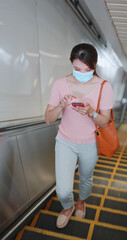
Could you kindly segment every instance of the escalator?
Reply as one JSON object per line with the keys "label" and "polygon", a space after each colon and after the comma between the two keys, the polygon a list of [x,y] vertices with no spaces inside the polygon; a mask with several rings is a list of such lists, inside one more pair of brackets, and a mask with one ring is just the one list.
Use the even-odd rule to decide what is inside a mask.
{"label": "escalator", "polygon": [[[110,158],[104,156],[100,156],[98,160],[94,171],[93,178],[93,184],[91,196],[86,200],[86,215],[85,219],[81,219],[77,218],[73,215],[70,219],[69,223],[66,227],[62,229],[58,229],[56,226],[56,219],[62,209],[62,207],[56,195],[52,197],[48,202],[44,209],[40,209],[38,213],[34,217],[31,224],[25,226],[18,234],[15,240],[56,240],[65,239],[82,240],[80,239],[89,240],[113,240],[111,239],[120,240],[127,240],[127,124],[125,123],[119,127],[118,132],[120,143],[120,149]],[[74,193],[75,205],[78,198],[79,188],[79,175],[77,170],[75,174],[74,183]]]}

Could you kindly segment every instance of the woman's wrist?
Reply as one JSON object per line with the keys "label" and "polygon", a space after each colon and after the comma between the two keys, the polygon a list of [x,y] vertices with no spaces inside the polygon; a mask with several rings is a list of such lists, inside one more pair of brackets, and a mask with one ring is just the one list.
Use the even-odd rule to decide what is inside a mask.
{"label": "woman's wrist", "polygon": [[61,112],[63,110],[63,106],[61,102],[60,102],[58,106]]}
{"label": "woman's wrist", "polygon": [[96,118],[98,115],[99,114],[95,111],[93,111],[93,112],[88,114],[88,116],[92,118]]}
{"label": "woman's wrist", "polygon": [[92,118],[96,118],[98,114],[95,109],[94,110],[91,106],[90,112],[89,110],[88,116]]}

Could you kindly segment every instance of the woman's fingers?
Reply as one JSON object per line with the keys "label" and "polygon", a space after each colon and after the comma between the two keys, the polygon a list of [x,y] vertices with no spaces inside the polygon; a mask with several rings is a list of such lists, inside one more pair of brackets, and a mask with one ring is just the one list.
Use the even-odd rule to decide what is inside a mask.
{"label": "woman's fingers", "polygon": [[78,107],[72,107],[72,109],[78,112],[83,115],[87,113],[86,112],[85,108],[80,107],[76,106]]}
{"label": "woman's fingers", "polygon": [[67,95],[66,95],[62,98],[61,103],[63,107],[65,107],[71,104],[72,99],[76,98],[70,94],[69,94]]}

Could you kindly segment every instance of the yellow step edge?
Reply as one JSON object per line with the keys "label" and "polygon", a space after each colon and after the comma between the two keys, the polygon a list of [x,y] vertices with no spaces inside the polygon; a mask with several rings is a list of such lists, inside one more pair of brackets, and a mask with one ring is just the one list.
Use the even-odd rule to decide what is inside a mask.
{"label": "yellow step edge", "polygon": [[91,240],[92,238],[93,233],[95,224],[94,223],[93,221],[90,225],[87,237],[87,240]]}
{"label": "yellow step edge", "polygon": [[[101,210],[109,212],[113,212],[114,213],[123,215],[127,215],[127,211],[114,209],[106,207],[101,207]],[[92,205],[86,203],[86,207],[89,208],[96,209],[94,210],[100,209],[100,206],[96,206],[94,205],[90,206]],[[55,198],[52,200],[58,201],[59,202],[58,198],[53,197]],[[76,205],[76,201],[74,201],[75,206]]]}
{"label": "yellow step edge", "polygon": [[[94,179],[104,180],[108,181],[111,180],[103,177],[96,176],[93,176]],[[120,180],[114,179],[112,179],[113,183],[115,181],[116,182],[123,183],[127,183],[127,181]],[[115,176],[116,176],[116,175],[115,174]]]}
{"label": "yellow step edge", "polygon": [[[102,198],[103,196],[106,200],[107,199],[120,202],[127,203],[127,199],[119,198],[114,197],[110,196],[106,196],[102,195],[99,196],[93,193],[91,193],[91,196]],[[96,208],[97,205],[90,204],[92,205],[90,205],[89,203],[89,206],[92,206],[90,207],[95,206]],[[55,196],[52,198],[57,199],[58,199],[57,194],[55,198]]]}
{"label": "yellow step edge", "polygon": [[[100,160],[97,162],[100,162],[110,164],[114,164],[114,165],[118,163],[116,162],[111,162],[104,160]],[[119,161],[119,166],[127,167],[127,164],[121,163]],[[127,160],[125,160],[126,161],[127,163]],[[119,168],[119,167],[118,166],[118,168]]]}
{"label": "yellow step edge", "polygon": [[[101,187],[105,187],[107,186],[102,184],[104,183],[100,184],[96,184],[96,185]],[[75,180],[74,178],[74,183],[80,183],[80,181],[79,180]],[[95,184],[94,182],[93,185]]]}
{"label": "yellow step edge", "polygon": [[96,176],[94,175],[93,178],[96,179],[109,181],[111,179],[109,178],[102,177]]}
{"label": "yellow step edge", "polygon": [[[92,220],[84,219],[86,218],[82,219],[78,218],[74,216],[70,216],[72,217],[70,219],[75,221],[82,222],[86,223],[91,224],[91,222],[93,222],[97,225],[104,226],[115,229],[120,229],[118,230],[126,231],[127,233],[127,228],[123,226],[115,225],[108,223],[100,222]],[[58,213],[57,213],[45,210],[41,210],[41,213],[44,213],[49,215],[56,216],[56,217],[60,214]]]}
{"label": "yellow step edge", "polygon": [[125,170],[127,170],[126,168],[125,169],[124,166],[125,167],[127,167],[127,164],[124,164],[119,162],[119,164],[118,168],[117,166],[118,170],[122,169],[122,168],[119,167],[120,166],[123,167],[124,171]]}
{"label": "yellow step edge", "polygon": [[[92,208],[96,210],[97,208],[98,210],[99,206],[91,205],[87,203],[86,202],[86,207]],[[58,201],[59,203],[59,201],[58,197],[53,197],[53,198],[54,201]],[[75,200],[74,202],[75,206],[77,202]]]}
{"label": "yellow step edge", "polygon": [[[95,193],[91,193],[91,196],[93,196],[101,198],[105,197],[106,198],[114,200],[112,199],[116,200],[114,199],[119,199],[119,200],[127,202],[127,200],[123,198],[118,198],[110,196],[104,196],[104,194],[100,194],[99,192],[99,194]],[[79,193],[79,190],[75,190],[74,188],[73,192],[78,193]]]}
{"label": "yellow step edge", "polygon": [[114,163],[115,164],[118,160],[119,156],[116,158],[111,159],[107,158],[99,158],[98,161],[101,161],[110,163]]}
{"label": "yellow step edge", "polygon": [[[101,173],[110,174],[111,176],[112,172],[109,172],[105,170],[94,169],[94,173],[95,172]],[[122,176],[127,177],[127,175],[122,174],[118,173],[114,173],[118,175],[118,176]],[[78,170],[75,174],[75,175],[79,175],[79,174]],[[111,178],[106,178],[109,179]],[[101,179],[101,176],[100,177]]]}
{"label": "yellow step edge", "polygon": [[[44,234],[48,236],[51,236],[63,239],[74,240],[80,240],[83,238],[73,237],[75,236],[70,236],[68,235],[55,232],[42,229],[38,228],[31,227],[29,226],[25,226],[23,233],[26,229],[28,231],[32,231],[37,233]],[[21,238],[17,238],[19,239],[15,239],[17,240],[21,240]],[[82,239],[84,240],[84,238]]]}
{"label": "yellow step edge", "polygon": [[[58,217],[59,215],[59,213],[46,210],[43,209],[39,212],[42,213],[54,216]],[[70,218],[71,220],[83,222],[88,223],[90,224],[91,222],[91,220],[87,219],[80,219],[74,216],[71,216]]]}
{"label": "yellow step edge", "polygon": [[105,207],[101,207],[101,210],[108,212],[110,212],[123,215],[127,216],[127,212],[120,210],[109,208]]}
{"label": "yellow step edge", "polygon": [[41,210],[39,210],[39,211],[34,217],[31,223],[31,227],[34,227],[40,214]]}
{"label": "yellow step edge", "polygon": [[[99,197],[102,198],[104,197],[105,199],[114,200],[116,201],[125,202],[126,204],[127,200],[126,199],[113,197],[112,196],[108,196],[100,195]],[[98,197],[98,195],[100,194],[97,195],[93,193],[90,195],[97,197]]]}
{"label": "yellow step edge", "polygon": [[120,153],[118,151],[114,153],[113,156],[116,156]]}
{"label": "yellow step edge", "polygon": [[[127,164],[124,164],[119,162],[119,166],[126,167],[127,167]],[[122,168],[118,167],[119,170]],[[123,167],[123,169],[124,169],[124,168]]]}
{"label": "yellow step edge", "polygon": [[23,226],[23,230],[22,228],[19,233],[17,235],[15,239],[16,240],[20,240],[21,239],[25,229],[26,229],[26,225],[24,228]]}
{"label": "yellow step edge", "polygon": [[108,189],[113,190],[119,191],[125,193],[127,193],[127,190],[118,188],[116,187],[107,187]]}
{"label": "yellow step edge", "polygon": [[[112,172],[108,172],[103,170],[95,169],[94,168],[94,172],[102,173],[109,174],[110,174],[111,176]],[[118,173],[117,172],[113,175],[117,176],[116,175],[118,176],[127,177],[127,175]],[[109,178],[108,178],[106,179],[111,179]],[[78,174],[77,173],[77,175],[78,175]]]}
{"label": "yellow step edge", "polygon": [[[101,211],[102,207],[103,208],[105,200],[105,198],[108,194],[110,189],[114,189],[111,187],[112,181],[113,179],[117,169],[118,169],[118,165],[120,161],[122,154],[125,148],[125,144],[124,142],[124,146],[123,146],[120,154],[119,157],[118,157],[116,162],[112,168],[113,170],[111,176],[110,174],[110,179],[107,186],[105,187],[105,191],[102,198],[101,199],[100,204],[100,208],[96,211],[95,220],[96,221],[98,222],[99,220],[100,215]],[[120,192],[121,189],[118,188]],[[111,164],[110,167],[111,169]],[[101,164],[100,165],[101,167]]]}
{"label": "yellow step edge", "polygon": [[[120,170],[124,172],[127,172],[127,169],[123,169],[118,167],[117,165],[117,167],[115,166],[110,166],[106,166],[102,164],[98,164],[97,162],[96,166],[99,167],[103,167],[104,169],[100,171],[103,172],[102,171],[107,173],[107,171],[103,170],[106,169],[115,169],[113,168],[116,167],[118,171],[119,170]],[[120,167],[121,166],[124,166],[125,165],[126,168],[126,165],[124,164],[120,164],[119,162]],[[78,171],[74,174],[79,175],[79,172]],[[98,169],[94,169],[95,172],[95,170],[99,171]],[[108,172],[108,173],[112,174],[112,172]],[[115,163],[115,165],[119,164],[117,163]],[[126,175],[125,174],[125,176],[126,176]]]}
{"label": "yellow step edge", "polygon": [[[109,190],[116,190],[116,191],[120,191],[120,192],[127,193],[127,190],[124,189],[118,188],[117,187],[111,187],[111,186],[101,186],[97,184],[94,184],[93,182],[92,186],[98,187],[99,188],[109,189]],[[78,190],[78,189],[75,189],[75,190]],[[96,193],[98,195],[98,193]],[[100,194],[100,193],[99,194]]]}
{"label": "yellow step edge", "polygon": [[120,161],[123,161],[127,163],[127,159],[122,159],[122,157]]}
{"label": "yellow step edge", "polygon": [[[106,166],[102,164],[98,164],[97,162],[96,166],[98,167],[102,167],[106,169],[114,169],[115,166],[111,167],[113,166]],[[111,173],[112,173],[112,172],[111,171]]]}
{"label": "yellow step edge", "polygon": [[[116,190],[116,187],[108,187],[108,185],[103,185],[103,183],[101,184],[93,183],[92,186],[96,186],[102,188],[110,188],[108,189],[112,188],[110,189],[115,188]],[[127,182],[117,180],[113,179],[112,178],[111,184],[112,182],[116,183],[120,183],[127,184]],[[126,193],[127,190],[123,188],[117,188],[123,191],[124,189]],[[78,180],[74,180],[75,183],[80,183],[80,181]]]}
{"label": "yellow step edge", "polygon": [[[97,162],[96,166],[98,167],[102,167],[106,169],[114,169],[115,165],[114,167],[108,166],[102,165],[104,164],[98,164]],[[121,170],[125,172],[127,172],[127,169],[124,169],[117,167],[117,170]],[[112,173],[111,171],[110,173]]]}
{"label": "yellow step edge", "polygon": [[108,161],[103,159],[98,159],[97,163],[100,162],[110,164],[114,164],[114,166],[117,162],[117,160],[113,162],[112,161]]}
{"label": "yellow step edge", "polygon": [[[100,160],[104,159],[108,159],[111,160],[109,159],[113,160],[117,160],[117,158],[113,157],[115,158],[111,157],[111,158],[105,156],[101,156],[97,159]],[[120,155],[120,154],[119,153],[119,155]],[[119,159],[119,156],[118,157]],[[101,158],[103,159],[100,159]]]}
{"label": "yellow step edge", "polygon": [[48,210],[52,202],[53,196],[47,203],[44,209],[47,210]]}
{"label": "yellow step edge", "polygon": [[[40,214],[40,212],[42,209],[34,216],[34,217],[31,224],[31,227],[34,227]],[[46,205],[45,210],[48,210],[51,204],[53,197],[48,201],[48,203]]]}
{"label": "yellow step edge", "polygon": [[99,222],[95,222],[95,225],[106,227],[112,229],[114,229],[123,231],[127,232],[127,228],[123,226],[115,225],[107,223]]}

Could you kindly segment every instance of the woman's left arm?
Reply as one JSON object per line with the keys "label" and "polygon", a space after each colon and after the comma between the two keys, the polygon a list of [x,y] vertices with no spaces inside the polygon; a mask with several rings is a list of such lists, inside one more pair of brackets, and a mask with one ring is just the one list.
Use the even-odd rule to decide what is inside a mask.
{"label": "woman's left arm", "polygon": [[99,112],[98,115],[94,118],[92,118],[93,122],[97,125],[102,128],[107,126],[108,122],[109,122],[110,114],[111,110],[109,109],[107,110],[100,110],[100,114]]}
{"label": "woman's left arm", "polygon": [[88,116],[92,119],[95,124],[102,128],[106,126],[107,126],[107,125],[109,121],[111,109],[104,110],[100,110],[100,111],[95,118],[89,116],[89,113],[90,114],[96,111],[96,110],[91,107],[90,104],[86,104],[86,106],[84,107],[72,107],[73,109],[83,115],[86,114],[88,114]]}

